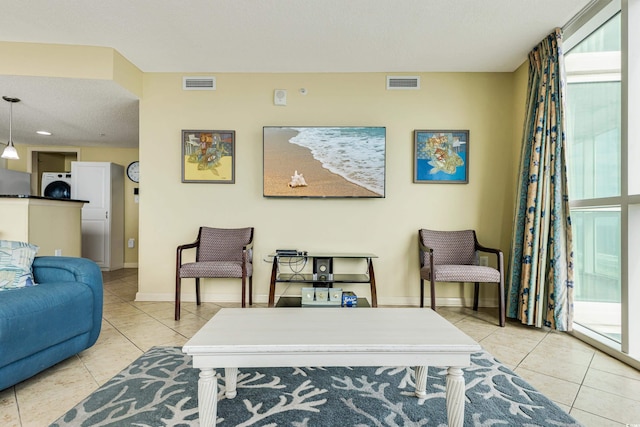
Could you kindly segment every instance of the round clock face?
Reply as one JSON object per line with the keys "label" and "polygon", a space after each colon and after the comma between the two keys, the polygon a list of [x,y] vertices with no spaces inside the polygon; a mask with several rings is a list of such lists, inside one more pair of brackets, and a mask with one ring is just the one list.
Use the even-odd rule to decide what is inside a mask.
{"label": "round clock face", "polygon": [[130,163],[127,168],[126,170],[127,176],[130,180],[136,183],[139,183],[139,161],[135,161],[131,163]]}

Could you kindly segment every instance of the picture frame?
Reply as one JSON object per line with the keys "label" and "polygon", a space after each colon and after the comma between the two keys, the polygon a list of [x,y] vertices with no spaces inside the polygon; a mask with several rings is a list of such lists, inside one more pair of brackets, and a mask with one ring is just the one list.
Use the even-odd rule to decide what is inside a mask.
{"label": "picture frame", "polygon": [[469,130],[414,130],[414,172],[413,183],[468,184],[469,179]]}
{"label": "picture frame", "polygon": [[235,131],[231,130],[182,130],[181,148],[182,156],[182,183],[208,183],[235,184]]}

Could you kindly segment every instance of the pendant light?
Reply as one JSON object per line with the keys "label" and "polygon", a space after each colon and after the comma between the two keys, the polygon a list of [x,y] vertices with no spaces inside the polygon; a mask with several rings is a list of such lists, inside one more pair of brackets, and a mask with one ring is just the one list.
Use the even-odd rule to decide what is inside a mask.
{"label": "pendant light", "polygon": [[19,157],[13,143],[12,136],[12,107],[14,103],[20,102],[20,99],[11,97],[3,96],[3,99],[9,103],[10,107],[10,113],[9,136],[9,140],[6,147],[3,152],[1,156],[2,158],[15,160],[19,159]]}

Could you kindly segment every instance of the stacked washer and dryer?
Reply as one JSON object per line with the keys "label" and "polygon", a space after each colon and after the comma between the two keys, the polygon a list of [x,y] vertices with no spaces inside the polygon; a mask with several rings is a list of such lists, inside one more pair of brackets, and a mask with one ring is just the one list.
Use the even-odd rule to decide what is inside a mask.
{"label": "stacked washer and dryer", "polygon": [[71,187],[72,181],[70,172],[43,172],[41,184],[41,196],[62,199],[71,199]]}

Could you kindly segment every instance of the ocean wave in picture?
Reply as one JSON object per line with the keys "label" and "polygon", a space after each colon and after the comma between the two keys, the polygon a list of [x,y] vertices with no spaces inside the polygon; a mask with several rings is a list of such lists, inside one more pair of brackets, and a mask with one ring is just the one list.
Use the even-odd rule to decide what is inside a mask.
{"label": "ocean wave in picture", "polygon": [[292,128],[299,132],[290,142],[309,149],[315,159],[322,163],[323,167],[353,183],[384,196],[385,170],[385,127],[314,127],[312,128]]}

